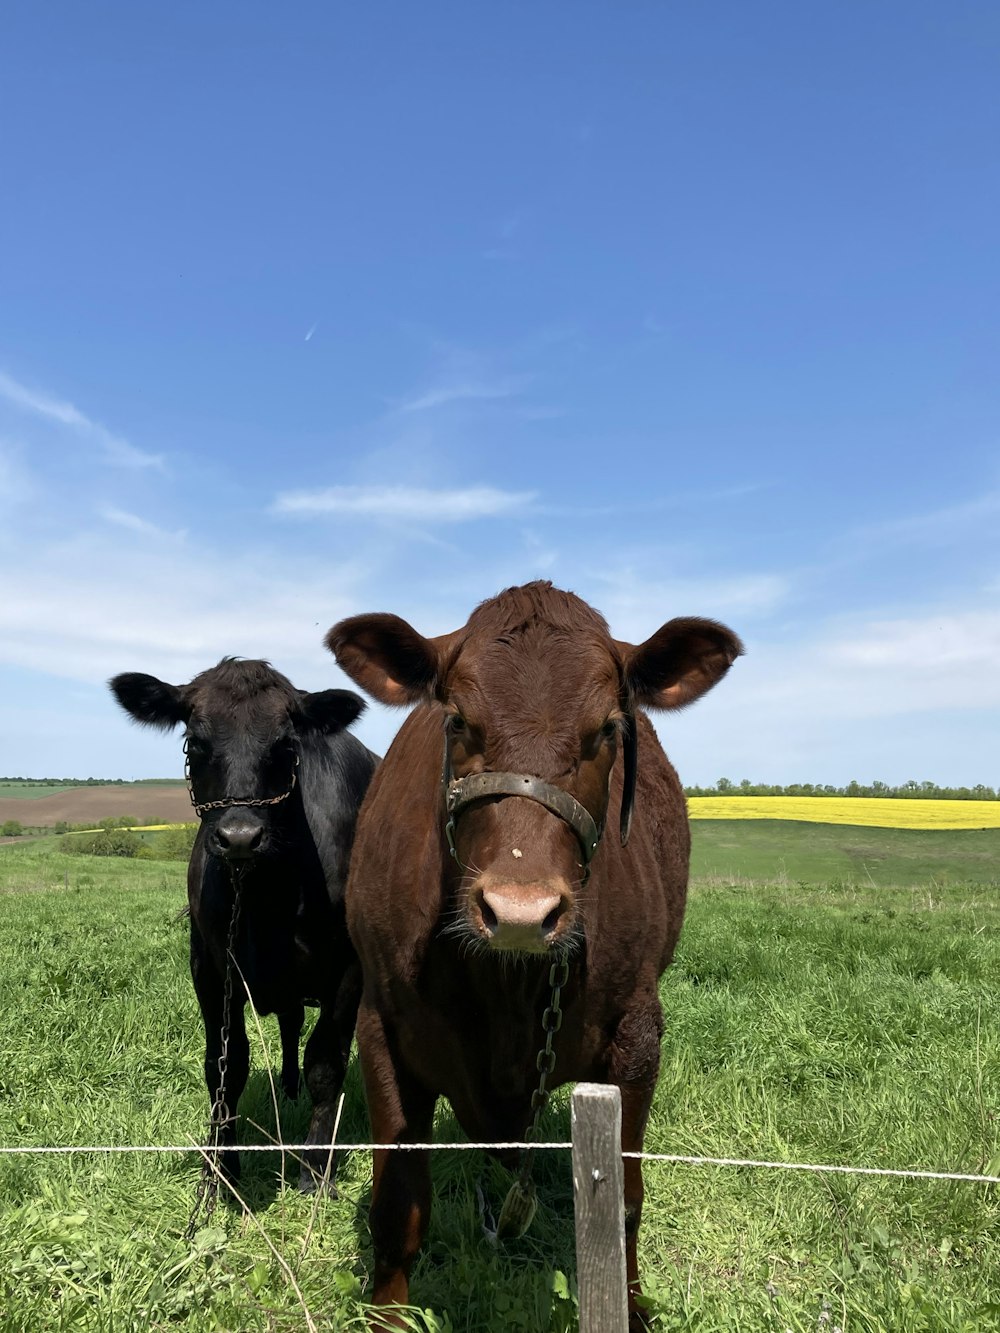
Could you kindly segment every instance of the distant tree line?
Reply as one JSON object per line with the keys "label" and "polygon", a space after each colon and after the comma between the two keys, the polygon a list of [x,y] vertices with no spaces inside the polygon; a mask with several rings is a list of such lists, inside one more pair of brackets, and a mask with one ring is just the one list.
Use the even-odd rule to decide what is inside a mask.
{"label": "distant tree line", "polygon": [[[807,783],[781,784],[752,783],[748,778],[736,783],[724,776],[713,786],[685,786],[685,793],[690,796],[756,796],[879,797],[964,800],[1000,800],[1000,789],[981,784],[957,787],[938,786],[935,782],[910,780],[895,786],[876,780],[867,785],[853,780],[845,786],[824,785]],[[133,780],[94,778],[81,779],[0,777],[0,786],[25,785],[80,787],[118,785],[183,785],[184,778],[162,778]],[[158,818],[138,819],[131,816],[123,816],[113,822],[122,827],[164,822]],[[94,827],[90,824],[65,825],[57,824],[55,832],[80,831]],[[107,822],[102,820],[99,826],[104,827]]]}
{"label": "distant tree line", "polygon": [[853,780],[845,786],[822,785],[807,783],[785,785],[752,783],[748,778],[736,783],[727,778],[720,778],[713,787],[688,786],[684,789],[688,796],[776,796],[910,798],[960,800],[1000,800],[1000,789],[981,784],[970,787],[947,787],[928,781],[908,780],[897,787],[877,780],[865,785]]}

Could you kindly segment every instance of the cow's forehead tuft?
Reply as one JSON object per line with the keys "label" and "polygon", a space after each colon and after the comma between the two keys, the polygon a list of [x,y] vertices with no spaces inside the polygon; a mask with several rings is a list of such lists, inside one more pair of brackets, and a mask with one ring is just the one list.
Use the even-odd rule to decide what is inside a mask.
{"label": "cow's forehead tuft", "polygon": [[199,674],[186,689],[194,712],[207,716],[222,713],[230,715],[247,712],[279,715],[287,713],[298,700],[299,695],[289,680],[264,660],[225,658],[215,666]]}
{"label": "cow's forehead tuft", "polygon": [[467,627],[470,636],[505,638],[535,629],[548,629],[560,634],[610,638],[609,627],[601,614],[572,592],[556,588],[549,581],[538,581],[517,587],[511,587],[480,604],[470,616]]}

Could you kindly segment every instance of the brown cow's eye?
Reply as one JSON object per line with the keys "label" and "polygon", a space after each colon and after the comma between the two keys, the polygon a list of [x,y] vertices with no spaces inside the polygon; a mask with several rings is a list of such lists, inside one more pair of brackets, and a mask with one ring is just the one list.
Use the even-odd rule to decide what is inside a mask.
{"label": "brown cow's eye", "polygon": [[609,720],[601,727],[600,734],[605,739],[609,739],[617,733],[617,724],[613,721]]}
{"label": "brown cow's eye", "polygon": [[465,719],[459,714],[455,714],[450,717],[449,726],[453,734],[463,734],[467,729],[467,724]]}

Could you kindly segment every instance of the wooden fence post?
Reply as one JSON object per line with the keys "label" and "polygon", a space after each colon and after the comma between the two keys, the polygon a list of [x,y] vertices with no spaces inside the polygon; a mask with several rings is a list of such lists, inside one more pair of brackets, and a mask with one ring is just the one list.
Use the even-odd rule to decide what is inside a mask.
{"label": "wooden fence post", "polygon": [[580,1333],[627,1333],[628,1326],[624,1223],[623,1170],[621,1154],[621,1099],[618,1087],[581,1082],[572,1095],[572,1150]]}

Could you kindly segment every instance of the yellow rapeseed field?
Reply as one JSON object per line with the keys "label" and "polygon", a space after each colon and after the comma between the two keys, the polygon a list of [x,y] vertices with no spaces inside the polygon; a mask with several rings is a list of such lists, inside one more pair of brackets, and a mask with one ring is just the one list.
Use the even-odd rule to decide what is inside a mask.
{"label": "yellow rapeseed field", "polygon": [[848,797],[725,796],[688,798],[689,813],[693,819],[768,819],[909,829],[979,829],[1000,827],[1000,801],[912,799]]}

